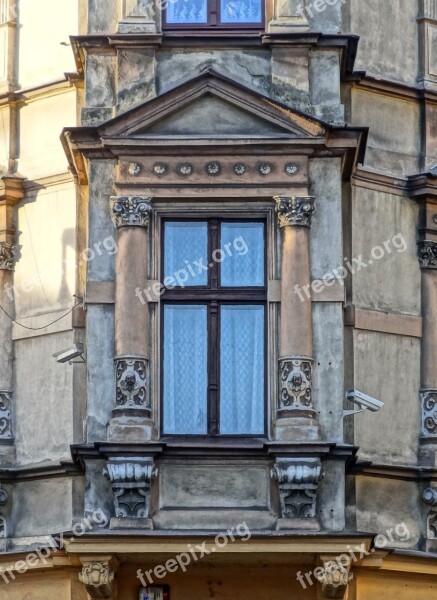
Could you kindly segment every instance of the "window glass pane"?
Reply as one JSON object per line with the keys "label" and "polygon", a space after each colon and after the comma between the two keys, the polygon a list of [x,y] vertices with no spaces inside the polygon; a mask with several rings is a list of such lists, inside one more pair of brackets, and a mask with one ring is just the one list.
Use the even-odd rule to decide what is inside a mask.
{"label": "window glass pane", "polygon": [[[182,287],[207,285],[208,279],[207,265],[208,237],[208,227],[206,222],[166,222],[165,227],[164,252],[164,284],[168,287],[174,286]],[[165,281],[171,277],[174,281]]]}
{"label": "window glass pane", "polygon": [[225,287],[264,286],[264,227],[262,223],[221,223],[221,246],[222,252],[221,259],[221,286]]}
{"label": "window glass pane", "polygon": [[167,5],[166,20],[168,24],[194,24],[198,23],[203,24],[207,24],[207,0],[170,0]]}
{"label": "window glass pane", "polygon": [[220,391],[220,434],[262,434],[264,430],[264,306],[245,306],[221,306]]}
{"label": "window glass pane", "polygon": [[164,369],[163,376],[164,399],[164,432],[168,434],[207,434],[207,307],[199,305],[164,305]]}
{"label": "window glass pane", "polygon": [[221,23],[262,23],[262,0],[221,0]]}

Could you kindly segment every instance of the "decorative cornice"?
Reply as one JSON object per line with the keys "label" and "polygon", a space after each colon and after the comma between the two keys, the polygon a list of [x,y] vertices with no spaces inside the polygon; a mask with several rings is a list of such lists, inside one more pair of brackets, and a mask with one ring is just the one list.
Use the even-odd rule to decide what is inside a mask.
{"label": "decorative cornice", "polygon": [[310,227],[311,223],[311,218],[315,210],[314,203],[316,198],[312,197],[282,196],[275,196],[274,199],[276,203],[276,211],[280,227],[297,226]]}
{"label": "decorative cornice", "polygon": [[418,241],[418,252],[420,265],[422,269],[437,269],[437,241],[426,240]]}
{"label": "decorative cornice", "polygon": [[14,244],[7,242],[0,242],[0,270],[13,270],[14,266],[14,259],[15,253],[14,248]]}
{"label": "decorative cornice", "polygon": [[150,220],[150,216],[152,209],[151,204],[152,198],[145,196],[115,196],[111,198],[112,204],[113,219],[114,225],[118,228],[126,226],[133,226],[148,227]]}

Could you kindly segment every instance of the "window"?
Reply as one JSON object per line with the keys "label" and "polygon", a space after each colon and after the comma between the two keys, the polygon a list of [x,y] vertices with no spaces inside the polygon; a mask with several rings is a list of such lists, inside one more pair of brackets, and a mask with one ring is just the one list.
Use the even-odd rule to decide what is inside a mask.
{"label": "window", "polygon": [[238,221],[211,219],[207,220],[165,220],[163,226],[163,282],[166,288],[162,296],[162,336],[163,366],[162,373],[163,435],[262,435],[265,431],[265,333],[267,292],[266,287],[265,226],[263,221]]}
{"label": "window", "polygon": [[169,0],[165,13],[165,24],[167,28],[191,28],[206,27],[227,28],[231,27],[236,28],[250,28],[259,29],[263,26],[264,18],[264,0]]}

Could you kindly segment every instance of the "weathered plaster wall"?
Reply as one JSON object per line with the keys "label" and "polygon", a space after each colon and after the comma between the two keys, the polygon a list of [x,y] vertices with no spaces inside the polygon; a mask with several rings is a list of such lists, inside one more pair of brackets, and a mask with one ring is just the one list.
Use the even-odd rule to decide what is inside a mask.
{"label": "weathered plaster wall", "polygon": [[18,464],[36,463],[51,460],[69,459],[70,453],[69,447],[73,440],[73,410],[72,367],[67,364],[57,364],[52,354],[73,344],[72,332],[67,332],[19,340],[15,341],[16,390],[15,399],[15,428]]}
{"label": "weathered plaster wall", "polygon": [[62,129],[67,125],[74,125],[76,121],[76,94],[72,88],[63,93],[35,99],[20,108],[19,117],[19,141],[20,145],[18,165],[18,170],[20,174],[30,180],[34,180],[45,177],[68,172],[68,163],[59,138]]}
{"label": "weathered plaster wall", "polygon": [[355,417],[355,444],[360,447],[360,457],[366,460],[371,460],[378,464],[416,464],[418,439],[420,430],[420,409],[418,397],[420,368],[420,340],[416,338],[355,330],[354,335],[354,385],[356,389],[364,391],[368,394],[385,402],[384,406],[377,414],[367,411]]}
{"label": "weathered plaster wall", "polygon": [[20,537],[56,534],[62,531],[70,530],[73,525],[73,506],[72,499],[73,483],[70,477],[37,481],[17,483],[14,489],[14,495],[12,520],[14,524],[13,536]]}
{"label": "weathered plaster wall", "polygon": [[369,127],[368,147],[365,160],[365,167],[383,173],[390,173],[402,177],[418,172],[420,168],[420,105],[417,103],[362,90],[352,89],[352,122],[354,126]]}
{"label": "weathered plaster wall", "polygon": [[[416,482],[409,482],[400,480],[378,479],[367,477],[358,477],[356,481],[357,507],[357,531],[372,531],[385,536],[388,541],[387,547],[412,548],[419,542],[420,532],[419,489]],[[390,528],[393,541],[390,540]],[[380,541],[384,544],[381,536]]]}
{"label": "weathered plaster wall", "polygon": [[356,70],[366,70],[368,75],[415,85],[418,72],[419,56],[418,44],[419,40],[417,19],[419,6],[417,2],[410,0],[365,0],[348,0],[344,5],[344,33],[351,33],[360,36],[360,42],[356,66]]}
{"label": "weathered plaster wall", "polygon": [[157,92],[161,93],[185,80],[193,77],[202,71],[211,67],[218,72],[262,93],[268,93],[270,88],[271,73],[270,54],[269,50],[224,50],[220,49],[207,51],[203,50],[165,50],[158,50],[156,57],[157,61]]}
{"label": "weathered plaster wall", "polygon": [[54,311],[67,310],[74,304],[76,251],[75,229],[76,225],[76,200],[74,183],[66,182],[30,190],[25,200],[18,205],[17,216],[18,242],[20,251],[15,270],[13,295],[16,301],[16,313],[18,319],[47,314],[46,323],[50,322],[50,314]]}
{"label": "weathered plaster wall", "polygon": [[[379,192],[354,186],[352,201],[353,214],[352,221],[352,255],[349,259],[361,257],[366,266],[359,267],[357,262],[353,263],[356,271],[353,277],[353,302],[359,307],[392,312],[420,315],[420,292],[421,278],[416,243],[419,208],[416,202],[400,196]],[[372,257],[372,251],[375,257],[382,256],[379,260]],[[378,247],[382,248],[381,252],[374,250]]]}
{"label": "weathered plaster wall", "polygon": [[49,0],[19,0],[19,82],[21,89],[28,89],[44,84],[64,80],[64,72],[76,70],[73,55],[71,51],[69,36],[75,33],[78,29],[78,0],[62,0],[62,2],[53,2]]}

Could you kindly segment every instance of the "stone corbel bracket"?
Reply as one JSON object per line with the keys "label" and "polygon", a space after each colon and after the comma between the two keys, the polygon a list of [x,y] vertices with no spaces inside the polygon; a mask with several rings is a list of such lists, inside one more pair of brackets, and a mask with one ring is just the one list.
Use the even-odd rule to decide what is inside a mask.
{"label": "stone corbel bracket", "polygon": [[114,498],[115,518],[111,519],[110,528],[115,529],[137,528],[142,529],[153,529],[153,523],[150,517],[150,500],[152,481],[157,477],[157,471],[152,458],[121,458],[109,460],[103,474],[111,483]]}
{"label": "stone corbel bracket", "polygon": [[[348,585],[353,576],[350,572],[351,561],[349,555],[334,556],[328,555],[320,555],[319,559],[322,564],[322,566],[316,568],[314,572],[315,576],[318,581],[318,600],[331,599],[345,600],[347,597],[347,591]],[[345,556],[348,560],[342,560]]]}
{"label": "stone corbel bracket", "polygon": [[318,486],[321,478],[321,462],[319,458],[278,458],[272,470],[272,478],[277,481],[279,491],[281,516],[278,520],[277,529],[316,530],[320,530],[320,525],[316,517],[316,506]]}
{"label": "stone corbel bracket", "polygon": [[115,573],[118,566],[118,562],[116,558],[111,556],[95,556],[80,558],[83,565],[81,573],[79,573],[79,579],[83,584],[91,600],[98,599],[117,600],[117,587],[115,577]]}

